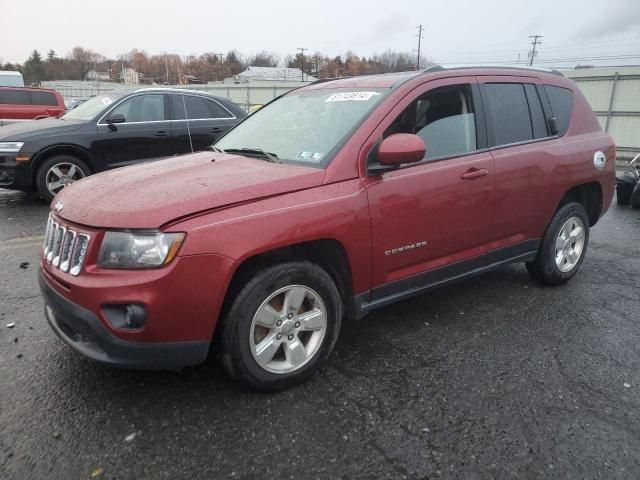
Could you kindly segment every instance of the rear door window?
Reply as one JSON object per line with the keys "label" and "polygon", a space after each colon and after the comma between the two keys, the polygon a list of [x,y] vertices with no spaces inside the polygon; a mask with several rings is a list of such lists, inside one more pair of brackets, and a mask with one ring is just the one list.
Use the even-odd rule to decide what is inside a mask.
{"label": "rear door window", "polygon": [[523,84],[515,83],[487,83],[485,87],[488,110],[487,114],[493,127],[494,146],[505,145],[533,140],[534,136],[527,98]]}
{"label": "rear door window", "polygon": [[36,105],[57,106],[58,104],[56,96],[50,92],[30,92],[31,98],[31,104]]}
{"label": "rear door window", "polygon": [[202,97],[190,95],[171,95],[172,99],[173,117],[176,120],[181,120],[186,118],[185,113],[185,107],[188,119],[199,119],[228,118],[232,116],[227,111],[215,102],[211,100]]}
{"label": "rear door window", "polygon": [[30,103],[29,95],[28,91],[22,90],[0,90],[0,103],[4,104],[23,105],[29,105]]}
{"label": "rear door window", "polygon": [[571,90],[565,88],[547,85],[544,86],[551,105],[553,115],[556,117],[557,126],[559,131],[557,135],[562,136],[567,132],[571,116],[573,95]]}

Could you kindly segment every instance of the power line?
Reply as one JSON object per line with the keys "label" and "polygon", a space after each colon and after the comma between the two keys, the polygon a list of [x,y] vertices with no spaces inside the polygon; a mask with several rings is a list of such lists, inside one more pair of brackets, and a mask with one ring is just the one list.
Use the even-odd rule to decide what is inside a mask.
{"label": "power line", "polygon": [[301,53],[301,76],[303,83],[304,81],[304,51],[309,49],[301,47],[298,47],[297,50],[299,50]]}
{"label": "power line", "polygon": [[531,43],[533,47],[531,52],[530,53],[530,59],[529,66],[533,65],[534,58],[536,54],[536,47],[537,45],[542,43],[543,42],[537,40],[543,38],[543,36],[539,35],[533,35],[528,37],[534,40]]}
{"label": "power line", "polygon": [[421,45],[421,40],[424,38],[422,34],[423,27],[421,23],[417,28],[418,28],[419,32],[417,36],[418,38],[417,60],[416,66],[416,70],[420,70],[420,65]]}

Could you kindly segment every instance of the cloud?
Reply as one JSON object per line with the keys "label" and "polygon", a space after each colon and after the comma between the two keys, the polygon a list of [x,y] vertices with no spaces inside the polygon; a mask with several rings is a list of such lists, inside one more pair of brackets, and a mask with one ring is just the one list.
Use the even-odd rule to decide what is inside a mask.
{"label": "cloud", "polygon": [[611,4],[608,4],[601,9],[594,18],[575,31],[574,38],[580,40],[616,36],[621,34],[636,33],[640,33],[640,1],[636,0],[618,0],[617,4],[613,9]]}

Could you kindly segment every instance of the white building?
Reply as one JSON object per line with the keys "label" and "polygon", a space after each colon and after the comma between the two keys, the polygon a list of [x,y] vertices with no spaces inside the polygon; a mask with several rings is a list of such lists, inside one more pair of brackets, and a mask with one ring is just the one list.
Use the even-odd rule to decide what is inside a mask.
{"label": "white building", "polygon": [[613,137],[616,143],[618,159],[628,159],[640,153],[640,66],[621,66],[619,67],[596,67],[580,68],[562,71],[564,75],[577,83],[596,114],[603,129]]}
{"label": "white building", "polygon": [[266,82],[272,84],[275,82],[312,82],[317,80],[317,78],[302,72],[299,68],[268,67],[261,67],[249,66],[246,70],[233,77],[230,77],[224,80],[224,83],[243,83]]}
{"label": "white building", "polygon": [[126,67],[123,68],[118,77],[121,82],[125,84],[140,84],[140,77],[139,73],[132,68]]}

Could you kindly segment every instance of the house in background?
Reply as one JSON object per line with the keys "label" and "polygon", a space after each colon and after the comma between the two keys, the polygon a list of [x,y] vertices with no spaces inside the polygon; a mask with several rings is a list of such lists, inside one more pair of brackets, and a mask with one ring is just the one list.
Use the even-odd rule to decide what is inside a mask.
{"label": "house in background", "polygon": [[140,83],[140,77],[139,73],[132,68],[126,67],[119,73],[118,78],[121,83],[128,84],[136,84],[136,85]]}
{"label": "house in background", "polygon": [[196,84],[200,84],[202,83],[198,77],[194,75],[184,74],[180,76],[180,80],[179,84],[182,85]]}

